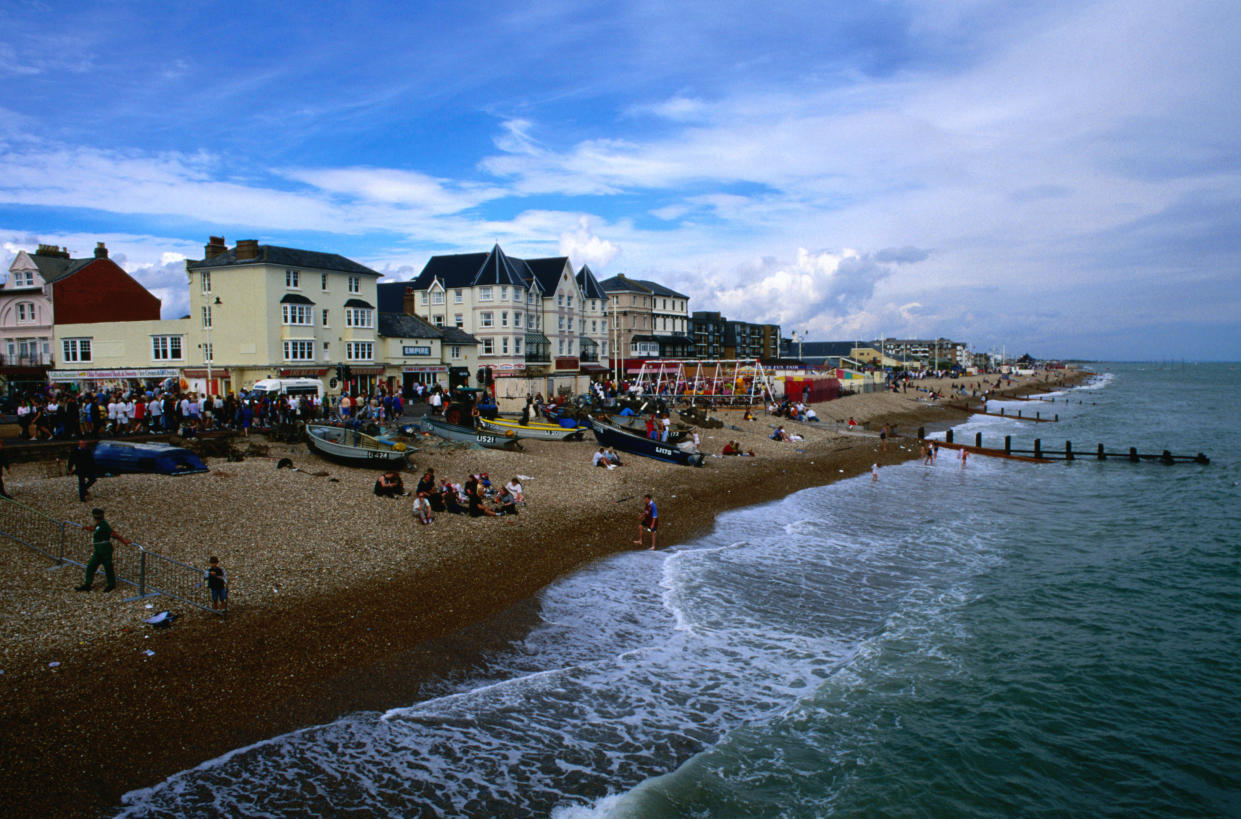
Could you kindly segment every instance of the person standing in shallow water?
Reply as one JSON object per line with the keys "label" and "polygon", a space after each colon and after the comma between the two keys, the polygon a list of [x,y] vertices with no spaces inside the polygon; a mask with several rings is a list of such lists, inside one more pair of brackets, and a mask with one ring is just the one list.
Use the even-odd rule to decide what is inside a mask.
{"label": "person standing in shallow water", "polygon": [[656,534],[658,526],[658,513],[657,506],[650,494],[643,495],[644,505],[639,524],[639,540],[633,543],[640,546],[644,544],[645,534],[649,532],[651,541],[650,550],[656,549]]}

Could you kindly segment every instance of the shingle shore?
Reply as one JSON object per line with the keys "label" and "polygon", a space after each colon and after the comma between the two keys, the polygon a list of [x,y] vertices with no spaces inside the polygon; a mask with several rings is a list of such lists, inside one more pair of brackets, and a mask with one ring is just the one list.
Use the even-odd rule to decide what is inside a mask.
{"label": "shingle shore", "polygon": [[[835,421],[896,422],[910,436],[919,424],[959,419],[961,414],[922,402],[914,393],[852,396],[817,406],[823,425],[785,425],[806,437],[801,443],[777,443],[766,438],[777,419],[724,417],[743,430],[701,429],[703,451],[718,454],[727,440],[739,440],[756,458],[708,458],[705,469],[672,466],[633,456],[616,471],[592,467],[593,443],[526,442],[522,453],[426,447],[412,457],[416,469],[405,476],[408,489],[428,465],[440,476],[461,482],[470,472],[486,472],[496,484],[523,474],[528,504],[517,517],[477,519],[440,515],[427,527],[413,520],[408,499],[382,499],[370,493],[376,473],[328,464],[297,445],[270,444],[269,456],[232,463],[212,460],[207,474],[176,477],[135,475],[101,479],[87,504],[78,501],[73,477],[49,477],[45,464],[16,464],[5,485],[17,498],[55,517],[87,524],[91,505],[103,506],[116,530],[163,554],[198,565],[217,554],[231,577],[230,612],[223,620],[166,598],[125,602],[125,585],[112,594],[73,592],[82,575],[76,567],[49,570],[47,560],[11,543],[0,543],[3,704],[0,713],[0,791],[11,815],[90,815],[117,803],[121,794],[250,742],[353,710],[407,704],[417,683],[372,670],[434,638],[497,613],[582,563],[634,546],[641,495],[650,491],[661,504],[660,546],[674,545],[710,529],[718,512],[767,500],[917,455],[916,441],[891,441],[881,454],[877,435],[839,432]],[[140,621],[165,607],[181,614],[172,630],[156,631]],[[280,457],[290,457],[299,470],[275,469]]]}

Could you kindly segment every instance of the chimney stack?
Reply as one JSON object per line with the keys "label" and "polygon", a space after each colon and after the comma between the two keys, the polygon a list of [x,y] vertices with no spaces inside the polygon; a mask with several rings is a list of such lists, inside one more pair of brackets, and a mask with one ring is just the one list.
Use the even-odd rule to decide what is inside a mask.
{"label": "chimney stack", "polygon": [[96,248],[94,252],[95,259],[108,259],[108,252],[104,242],[97,242]]}
{"label": "chimney stack", "polygon": [[415,315],[415,292],[414,288],[407,286],[404,291],[403,296],[403,312],[408,315]]}
{"label": "chimney stack", "polygon": [[257,239],[250,239],[246,240],[239,240],[235,248],[235,256],[238,261],[249,260],[253,260],[259,258],[258,243]]}
{"label": "chimney stack", "polygon": [[224,237],[216,236],[211,236],[208,243],[204,246],[204,259],[206,260],[227,252],[227,247]]}

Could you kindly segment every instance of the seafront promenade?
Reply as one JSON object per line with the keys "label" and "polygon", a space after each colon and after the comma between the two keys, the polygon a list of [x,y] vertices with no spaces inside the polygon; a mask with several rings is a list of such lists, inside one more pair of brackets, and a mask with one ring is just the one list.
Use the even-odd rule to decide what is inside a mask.
{"label": "seafront promenade", "polygon": [[[85,522],[89,505],[103,506],[117,530],[175,558],[197,563],[218,554],[232,581],[231,612],[221,619],[158,599],[128,602],[116,595],[74,593],[79,569],[54,569],[33,553],[6,542],[0,546],[5,578],[3,681],[7,692],[0,719],[4,753],[1,791],[12,815],[92,815],[117,803],[121,795],[240,746],[350,711],[406,705],[417,697],[418,680],[387,673],[385,662],[506,608],[583,563],[633,546],[641,495],[651,491],[661,506],[660,546],[671,547],[711,528],[719,511],[769,500],[919,455],[916,440],[889,438],[885,452],[875,431],[886,422],[904,433],[964,418],[964,414],[911,389],[908,393],[872,393],[815,405],[822,425],[784,425],[805,440],[780,443],[767,438],[778,419],[765,415],[721,429],[701,430],[703,451],[717,455],[729,439],[756,453],[754,458],[708,458],[705,469],[678,467],[634,457],[614,471],[591,467],[592,443],[529,442],[524,453],[427,449],[417,454],[409,485],[428,467],[457,482],[471,472],[486,472],[498,483],[521,474],[529,503],[515,519],[440,517],[427,527],[415,523],[406,500],[373,497],[374,473],[326,464],[299,446],[272,445],[268,457],[233,463],[211,461],[208,474],[175,478],[147,475],[112,477],[97,484],[90,504],[78,502],[74,478],[50,477],[41,463],[17,463],[5,484],[18,499],[58,518]],[[1023,395],[1060,386],[1039,377],[1017,379],[1002,391]],[[182,614],[172,629],[157,632],[140,621],[164,607]],[[839,423],[851,417],[875,430],[849,433]],[[291,457],[299,471],[275,469],[279,457]],[[926,381],[918,386],[946,390],[950,385]]]}

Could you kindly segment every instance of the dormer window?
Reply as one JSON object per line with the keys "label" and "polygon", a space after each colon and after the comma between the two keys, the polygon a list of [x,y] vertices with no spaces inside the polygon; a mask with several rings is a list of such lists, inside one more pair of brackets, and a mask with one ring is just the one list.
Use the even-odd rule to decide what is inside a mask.
{"label": "dormer window", "polygon": [[34,286],[34,272],[29,270],[20,270],[14,272],[13,279],[13,286],[17,288]]}

